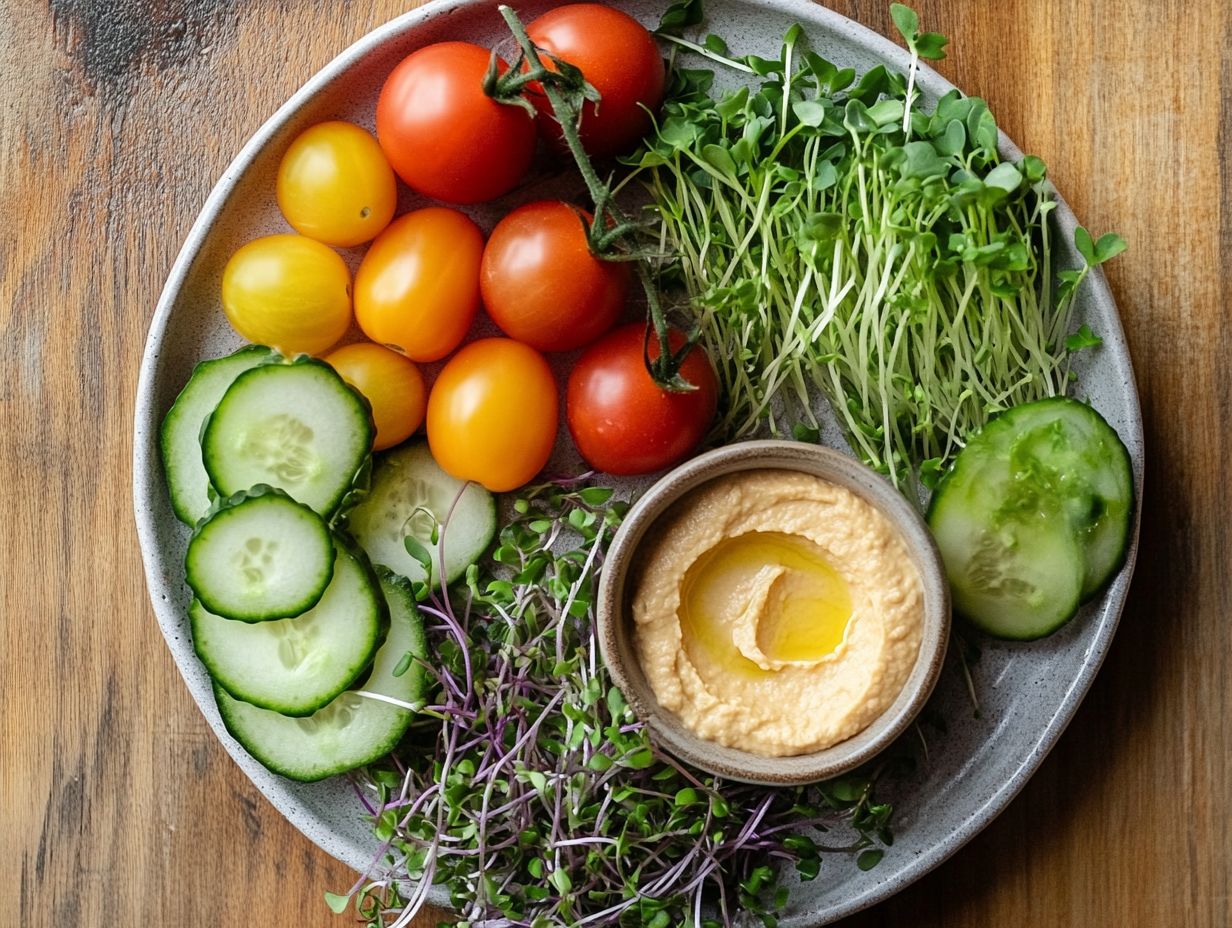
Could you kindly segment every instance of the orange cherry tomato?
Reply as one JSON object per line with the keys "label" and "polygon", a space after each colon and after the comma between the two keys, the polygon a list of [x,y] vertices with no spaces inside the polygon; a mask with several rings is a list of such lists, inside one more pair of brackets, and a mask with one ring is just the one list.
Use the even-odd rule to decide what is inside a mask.
{"label": "orange cherry tomato", "polygon": [[282,158],[277,175],[276,194],[280,209],[290,225],[302,234],[332,246],[351,247],[371,240],[387,226],[394,214],[397,196],[396,179],[384,153],[373,136],[357,125],[340,121],[330,121],[310,127],[293,141]]}
{"label": "orange cherry tomato", "polygon": [[484,251],[481,270],[481,290],[487,314],[505,333],[542,351],[567,351],[588,344],[612,327],[625,305],[630,275],[627,264],[600,260],[590,253],[585,226],[591,220],[588,214],[560,201],[537,201],[522,206],[505,216],[494,228]]}
{"label": "orange cherry tomato", "polygon": [[550,368],[541,354],[525,344],[505,338],[487,338],[470,343],[451,358],[437,378],[428,397],[427,434],[433,457],[444,470],[459,480],[475,480],[492,492],[510,491],[527,483],[542,470],[552,451],[558,428],[558,393]]}
{"label": "orange cherry tomato", "polygon": [[431,207],[411,212],[395,220],[370,246],[356,274],[354,303],[357,322],[369,339],[400,352],[415,361],[427,362],[440,359],[458,347],[471,325],[480,304],[479,272],[484,244],[482,232],[466,215],[445,207]]}
{"label": "orange cherry tomato", "polygon": [[222,303],[227,320],[240,335],[250,341],[275,348],[285,354],[320,354],[336,343],[349,328],[352,317],[350,271],[340,256],[326,245],[301,235],[279,234],[256,239],[240,248],[229,260],[223,272]]}
{"label": "orange cherry tomato", "polygon": [[379,451],[401,443],[417,430],[425,418],[427,393],[424,379],[418,367],[404,356],[374,343],[355,343],[335,350],[323,359],[370,402],[377,431],[373,448]]}

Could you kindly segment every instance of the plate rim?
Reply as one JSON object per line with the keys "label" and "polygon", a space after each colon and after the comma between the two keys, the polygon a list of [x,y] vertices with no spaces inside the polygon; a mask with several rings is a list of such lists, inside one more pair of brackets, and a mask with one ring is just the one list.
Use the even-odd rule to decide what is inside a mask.
{"label": "plate rim", "polygon": [[[179,618],[167,595],[168,585],[158,569],[155,532],[149,499],[164,486],[157,454],[159,411],[155,406],[156,362],[176,301],[224,206],[250,164],[282,127],[313,101],[317,94],[369,53],[436,18],[463,9],[496,6],[495,0],[431,0],[370,30],[324,65],[270,115],[242,146],[207,195],[169,271],[158,299],[143,348],[134,407],[132,464],[134,517],[150,603],[176,667],[201,713],[230,756],[276,810],[321,849],[361,874],[370,868],[372,855],[335,832],[322,833],[319,817],[278,778],[258,767],[227,733],[216,713],[211,715],[194,682],[191,655],[171,646]],[[1113,362],[1123,376],[1122,392],[1130,413],[1123,425],[1133,467],[1135,501],[1132,530],[1124,564],[1100,600],[1088,653],[1045,727],[1010,776],[947,838],[906,862],[890,876],[819,911],[783,919],[784,923],[821,926],[857,913],[900,892],[945,862],[999,816],[1036,772],[1076,714],[1107,655],[1126,602],[1139,547],[1145,468],[1145,448],[1140,400],[1120,312],[1101,267],[1095,267],[1087,277],[1088,300],[1112,307],[1110,339],[1121,348]],[[910,61],[907,51],[871,28],[810,0],[742,0],[750,6],[815,22],[893,67],[905,71]],[[922,61],[917,70],[916,86],[938,97],[956,87]],[[1059,190],[1054,218],[1067,236],[1072,235],[1078,220]],[[999,146],[1004,157],[1021,158],[1022,151],[1001,131]],[[448,893],[435,885],[428,894],[431,904],[448,907]],[[280,791],[280,802],[275,804],[268,791],[271,784]]]}

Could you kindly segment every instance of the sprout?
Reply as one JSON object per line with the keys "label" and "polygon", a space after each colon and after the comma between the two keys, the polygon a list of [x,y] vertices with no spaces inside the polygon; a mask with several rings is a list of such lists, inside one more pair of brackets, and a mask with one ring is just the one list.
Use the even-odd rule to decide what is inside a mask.
{"label": "sprout", "polygon": [[[928,114],[916,107],[915,75],[919,59],[944,57],[945,37],[919,31],[918,18],[897,3],[891,11],[912,55],[907,77],[877,66],[859,78],[809,50],[799,26],[788,32],[779,59],[731,58],[725,43],[711,35],[702,46],[668,34],[667,41],[763,79],[759,87],[741,87],[712,100],[709,72],[674,69],[673,95],[662,111],[656,133],[628,160],[652,196],[651,217],[658,223],[661,283],[681,288],[725,391],[716,438],[730,441],[764,430],[817,434],[814,399],[824,393],[854,452],[910,494],[935,478],[991,415],[1017,404],[1067,392],[1070,351],[1098,344],[1089,329],[1070,336],[1074,294],[1089,269],[1122,251],[1125,243],[1112,233],[1096,241],[1080,228],[1074,240],[1084,266],[1055,274],[1050,214],[1057,204],[1042,161],[1029,155],[1016,164],[1001,160],[997,125],[984,101],[951,91]],[[675,4],[673,24],[697,22],[696,2]]]}

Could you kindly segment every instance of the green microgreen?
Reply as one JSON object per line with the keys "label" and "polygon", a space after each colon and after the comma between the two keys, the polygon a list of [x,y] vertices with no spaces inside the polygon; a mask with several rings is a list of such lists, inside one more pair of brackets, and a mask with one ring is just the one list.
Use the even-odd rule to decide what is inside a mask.
{"label": "green microgreen", "polygon": [[1083,332],[1070,336],[1074,296],[1089,270],[1119,253],[1125,242],[1111,233],[1096,241],[1081,228],[1074,236],[1082,267],[1055,271],[1054,194],[1040,158],[1002,159],[996,122],[984,101],[951,91],[929,110],[918,105],[915,84],[918,61],[944,57],[945,37],[921,31],[916,13],[897,3],[890,10],[912,56],[907,76],[878,65],[859,78],[812,51],[798,26],[788,31],[777,59],[734,55],[724,43],[679,35],[700,17],[694,4],[680,4],[660,35],[678,48],[758,76],[761,82],[711,97],[712,74],[676,66],[655,133],[627,162],[646,186],[659,232],[653,250],[672,257],[659,263],[659,283],[693,314],[724,391],[717,438],[730,440],[765,431],[815,435],[814,397],[823,393],[855,453],[910,494],[934,483],[973,432],[1010,405],[1065,393],[1070,384],[1069,353],[1093,343]]}
{"label": "green microgreen", "polygon": [[1076,332],[1065,339],[1065,346],[1068,351],[1074,352],[1089,348],[1100,347],[1103,343],[1103,339],[1092,331],[1088,325],[1082,324]]}

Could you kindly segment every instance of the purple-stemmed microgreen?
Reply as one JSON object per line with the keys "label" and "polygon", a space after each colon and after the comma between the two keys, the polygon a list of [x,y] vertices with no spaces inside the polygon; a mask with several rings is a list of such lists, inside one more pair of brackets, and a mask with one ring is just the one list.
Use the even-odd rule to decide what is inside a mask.
{"label": "purple-stemmed microgreen", "polygon": [[[516,500],[490,559],[472,567],[461,585],[419,590],[434,660],[429,661],[435,694],[399,751],[357,780],[384,848],[368,879],[352,893],[355,910],[371,928],[406,925],[424,903],[432,881],[447,890],[458,924],[527,928],[557,924],[659,928],[691,921],[699,926],[728,926],[743,911],[772,926],[787,900],[786,877],[793,867],[804,880],[816,876],[825,847],[808,835],[835,828],[853,836],[834,850],[862,853],[888,841],[889,807],[870,798],[876,773],[803,788],[771,789],[729,782],[689,769],[659,750],[611,680],[598,655],[593,600],[607,544],[628,507],[608,489],[564,480],[530,489]],[[448,539],[448,519],[439,529],[437,547]]]}

